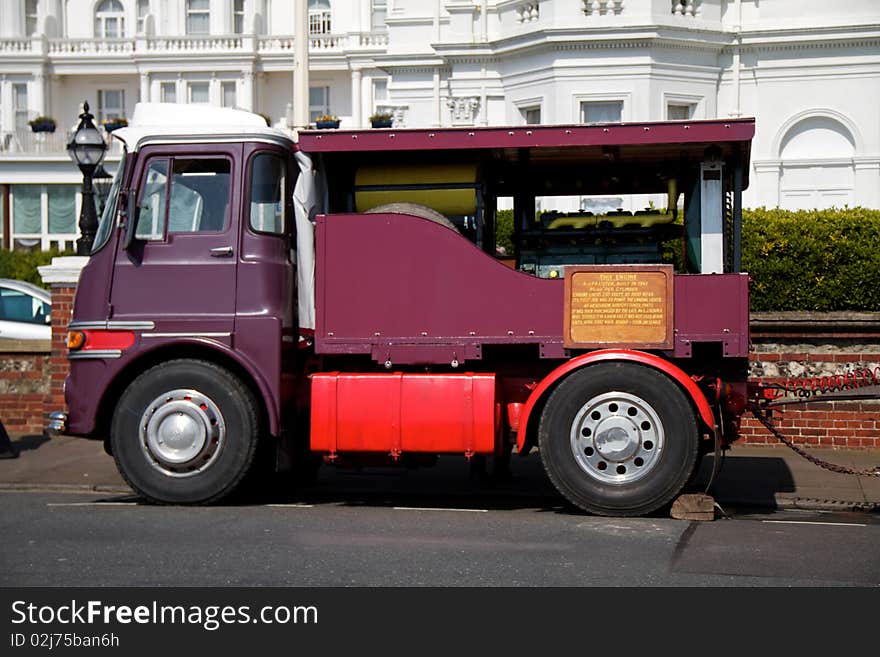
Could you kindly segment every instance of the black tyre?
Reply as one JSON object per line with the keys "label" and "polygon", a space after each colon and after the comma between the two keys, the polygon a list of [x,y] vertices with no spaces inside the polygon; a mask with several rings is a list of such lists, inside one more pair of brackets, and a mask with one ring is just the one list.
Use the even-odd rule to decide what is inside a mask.
{"label": "black tyre", "polygon": [[123,393],[115,410],[111,427],[111,439],[114,457],[122,476],[136,491],[150,501],[167,504],[205,504],[218,501],[236,489],[252,465],[260,431],[256,400],[251,392],[238,378],[219,366],[200,360],[175,360],[151,368],[136,378]]}
{"label": "black tyre", "polygon": [[564,497],[583,510],[602,515],[629,516],[648,514],[672,501],[689,479],[696,465],[699,438],[695,413],[684,394],[673,381],[658,371],[637,364],[616,362],[592,365],[571,374],[562,381],[550,396],[542,414],[539,427],[539,447],[545,469],[552,482]]}

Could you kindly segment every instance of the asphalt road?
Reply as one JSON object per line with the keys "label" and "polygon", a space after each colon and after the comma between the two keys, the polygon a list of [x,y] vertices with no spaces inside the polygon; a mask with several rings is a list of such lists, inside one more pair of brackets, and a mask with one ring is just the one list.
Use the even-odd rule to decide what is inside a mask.
{"label": "asphalt road", "polygon": [[844,514],[790,511],[695,523],[662,518],[610,519],[574,513],[552,496],[519,499],[501,506],[484,497],[428,498],[399,494],[384,497],[350,491],[333,495],[317,494],[287,503],[195,508],[148,506],[133,498],[51,493],[0,493],[0,586],[238,586],[721,586],[880,585],[880,517],[874,514]]}

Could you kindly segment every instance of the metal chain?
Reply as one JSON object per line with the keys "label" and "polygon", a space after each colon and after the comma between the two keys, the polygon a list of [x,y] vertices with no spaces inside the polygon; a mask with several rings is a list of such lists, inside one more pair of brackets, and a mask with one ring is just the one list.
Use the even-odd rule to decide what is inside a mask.
{"label": "metal chain", "polygon": [[880,476],[880,465],[872,469],[857,470],[844,466],[827,462],[812,455],[795,445],[780,432],[775,426],[764,409],[759,405],[755,403],[750,403],[749,409],[756,419],[773,435],[782,443],[807,460],[821,468],[843,474],[847,474],[861,476]]}
{"label": "metal chain", "polygon": [[765,388],[778,390],[798,398],[806,399],[826,393],[844,390],[851,390],[873,385],[880,384],[880,366],[874,369],[866,368],[845,371],[841,373],[816,377],[790,378],[780,383],[773,383],[765,384]]}

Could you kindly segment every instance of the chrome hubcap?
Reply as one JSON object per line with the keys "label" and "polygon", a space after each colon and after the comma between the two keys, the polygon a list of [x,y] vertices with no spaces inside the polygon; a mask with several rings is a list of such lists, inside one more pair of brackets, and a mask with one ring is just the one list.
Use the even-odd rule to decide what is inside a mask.
{"label": "chrome hubcap", "polygon": [[153,400],[148,406],[140,420],[140,444],[151,465],[165,475],[180,477],[192,476],[210,466],[218,456],[225,441],[226,432],[225,423],[219,409],[211,399],[195,390],[180,389],[167,392]]}
{"label": "chrome hubcap", "polygon": [[665,441],[663,426],[655,410],[644,400],[632,394],[623,392],[608,392],[592,398],[578,411],[571,426],[570,441],[573,454],[579,467],[590,476],[604,483],[613,484],[631,483],[645,477],[658,463]]}

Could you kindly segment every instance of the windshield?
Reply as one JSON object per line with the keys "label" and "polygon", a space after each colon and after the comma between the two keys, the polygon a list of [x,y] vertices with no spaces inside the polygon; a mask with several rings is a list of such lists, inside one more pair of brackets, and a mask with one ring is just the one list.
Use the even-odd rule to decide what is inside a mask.
{"label": "windshield", "polygon": [[127,152],[124,150],[121,158],[99,222],[98,228],[95,236],[92,251],[93,254],[100,250],[107,242],[112,231],[116,214],[116,208],[118,195],[124,173]]}

